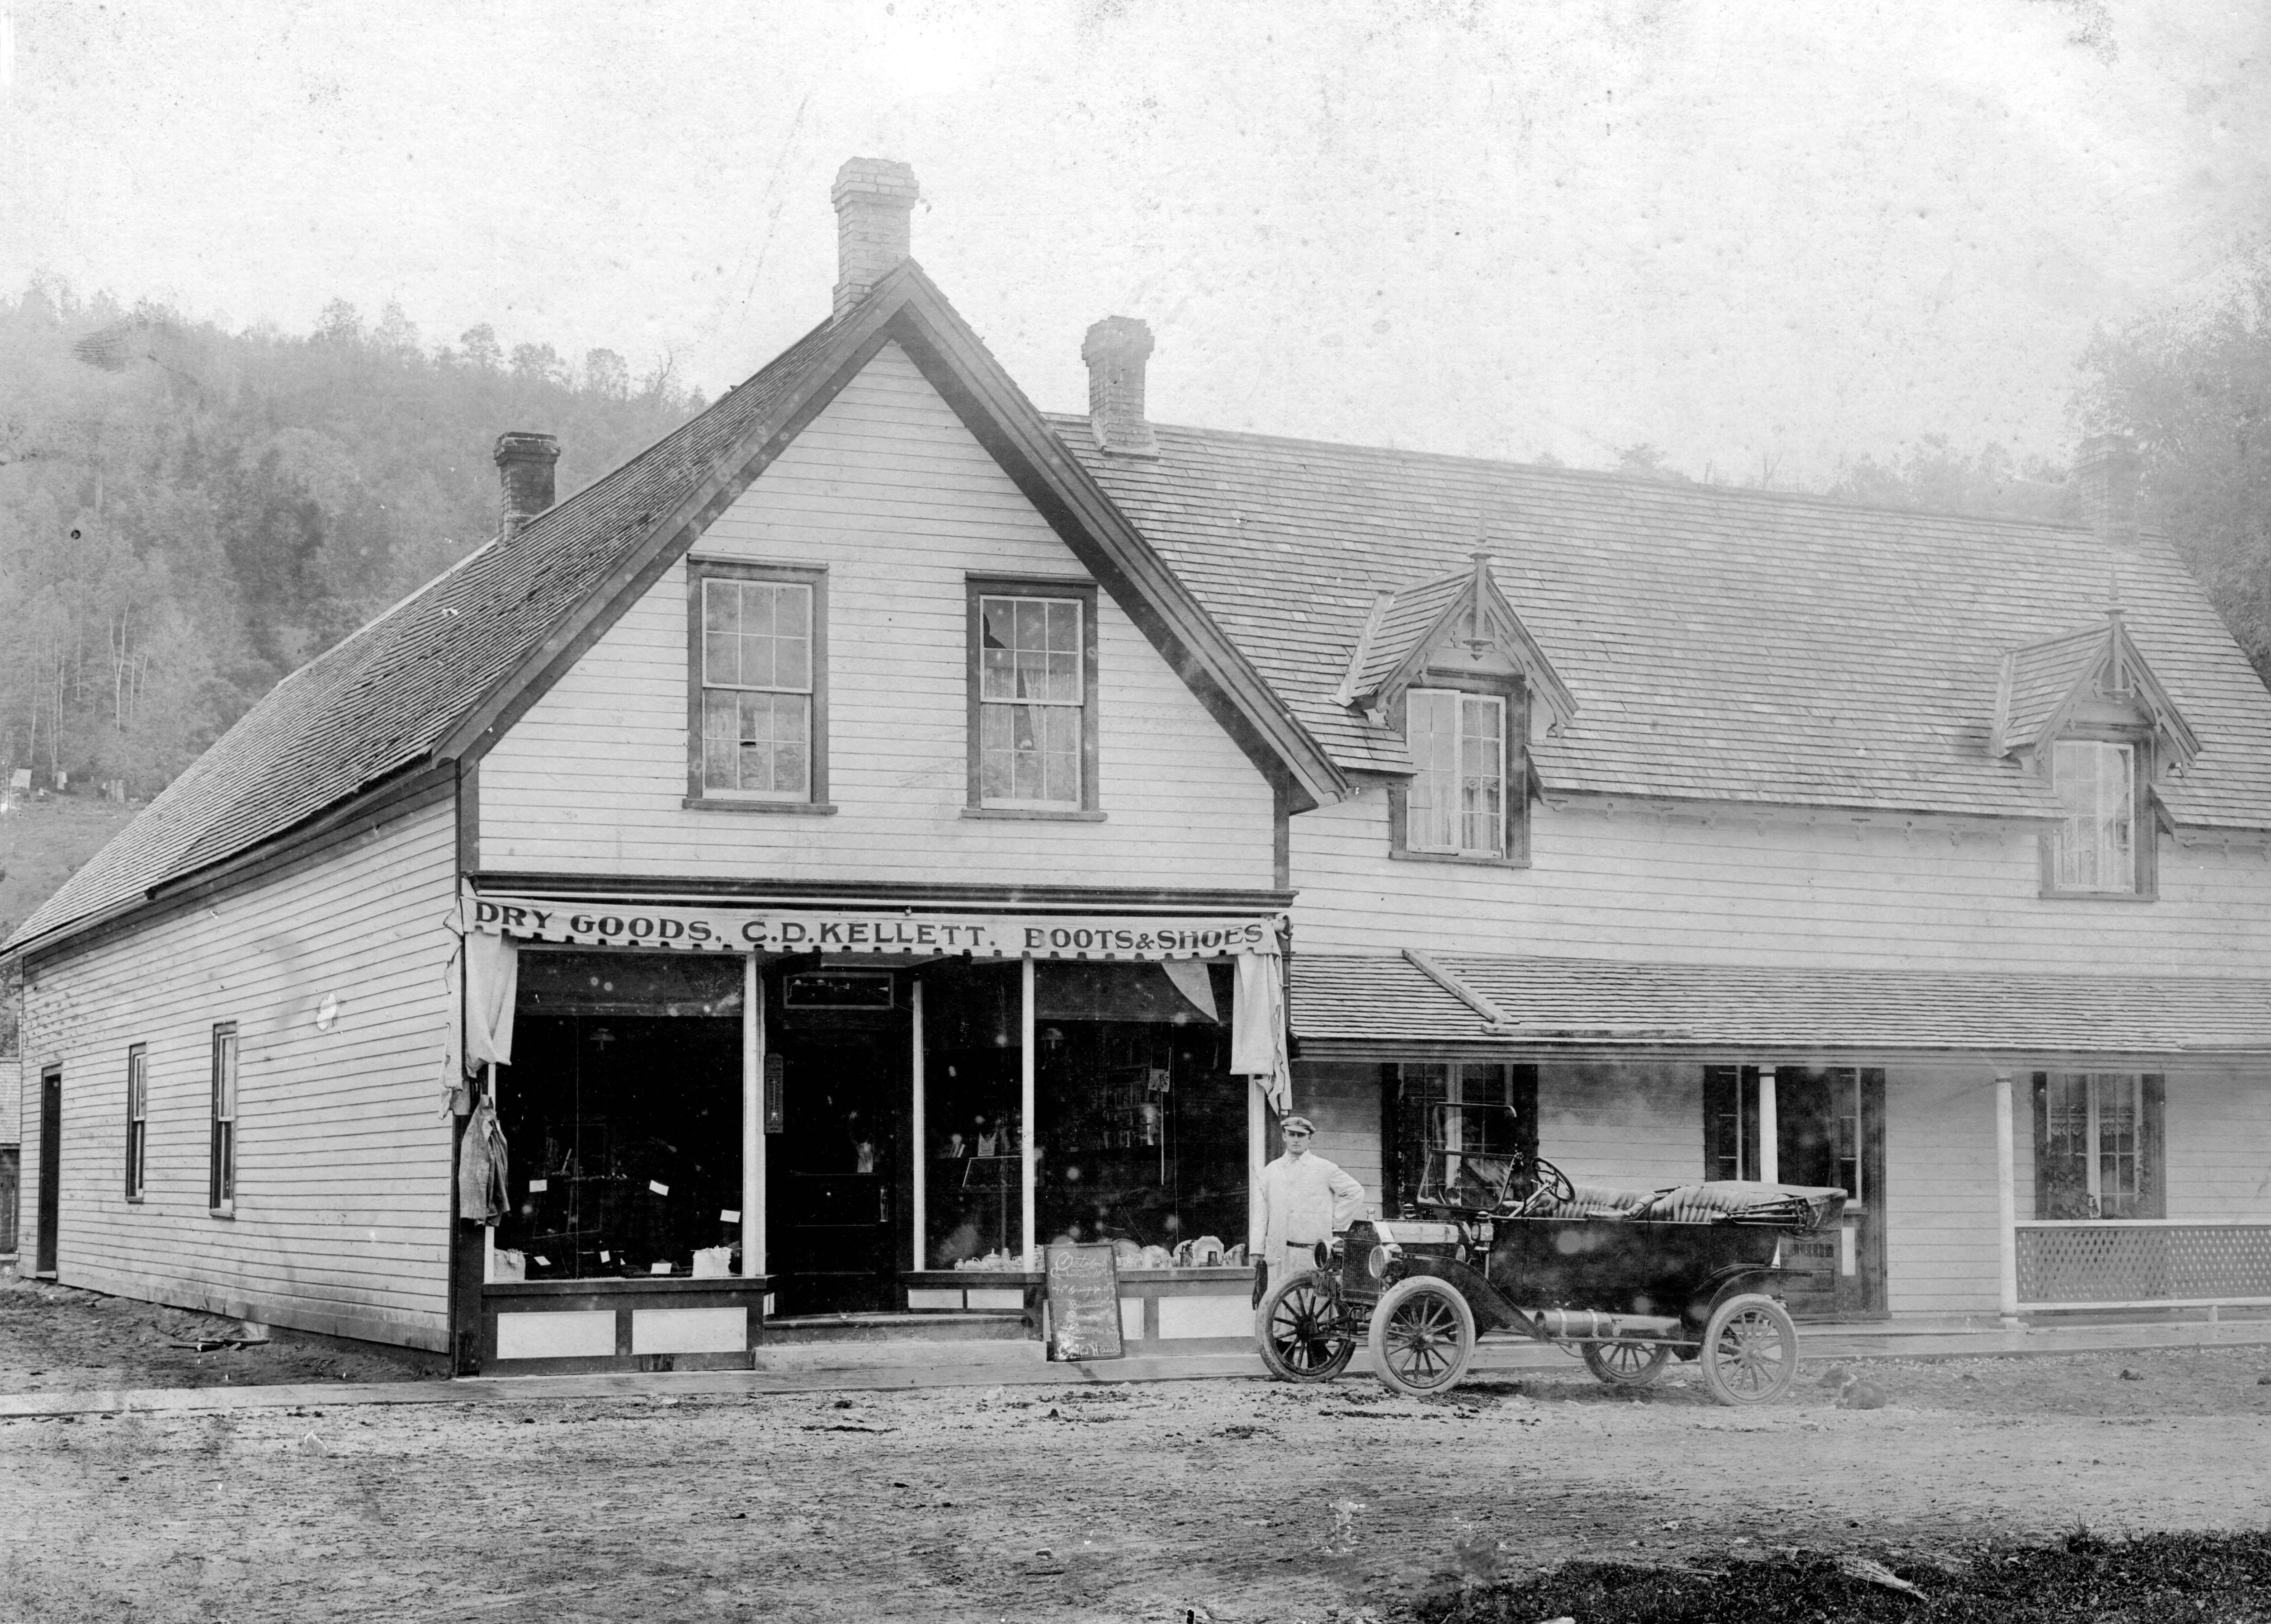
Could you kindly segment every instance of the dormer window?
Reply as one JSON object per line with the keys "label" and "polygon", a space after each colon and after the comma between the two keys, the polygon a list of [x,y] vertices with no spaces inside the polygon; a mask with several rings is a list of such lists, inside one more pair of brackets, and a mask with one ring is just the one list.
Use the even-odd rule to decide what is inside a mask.
{"label": "dormer window", "polygon": [[2141,890],[2136,834],[2138,821],[2138,748],[2133,744],[2095,740],[2071,740],[2054,742],[2051,752],[2051,782],[2064,816],[2051,839],[2051,888],[2059,892],[2133,894]]}
{"label": "dormer window", "polygon": [[2109,609],[2104,625],[2013,650],[2002,660],[1988,747],[2033,777],[2057,814],[2041,838],[2041,893],[2044,898],[2152,899],[2156,890],[2157,776],[2181,773],[2200,751],[2200,741],[2138,646],[2118,607]]}
{"label": "dormer window", "polygon": [[1487,555],[1478,552],[1471,570],[1378,594],[1357,641],[1335,699],[1371,727],[1394,730],[1411,771],[1389,788],[1391,856],[1429,860],[1526,866],[1529,860],[1529,808],[1533,780],[1529,758],[1533,698],[1556,723],[1575,716],[1575,702],[1493,577]]}
{"label": "dormer window", "polygon": [[1415,687],[1405,693],[1406,741],[1416,771],[1407,792],[1405,849],[1414,853],[1498,859],[1507,855],[1507,703],[1503,697]]}

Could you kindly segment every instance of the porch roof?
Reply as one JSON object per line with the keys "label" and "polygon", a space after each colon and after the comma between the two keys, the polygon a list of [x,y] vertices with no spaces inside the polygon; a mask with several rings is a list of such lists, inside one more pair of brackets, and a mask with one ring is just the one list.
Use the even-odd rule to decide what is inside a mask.
{"label": "porch roof", "polygon": [[1775,1051],[2150,1054],[2271,1052],[2271,980],[1681,965],[1511,955],[1349,956],[1297,952],[1290,961],[1292,1023],[1302,1042],[1342,1052],[1412,1046],[1515,1046],[1548,1049],[1744,1049],[1770,1061]]}

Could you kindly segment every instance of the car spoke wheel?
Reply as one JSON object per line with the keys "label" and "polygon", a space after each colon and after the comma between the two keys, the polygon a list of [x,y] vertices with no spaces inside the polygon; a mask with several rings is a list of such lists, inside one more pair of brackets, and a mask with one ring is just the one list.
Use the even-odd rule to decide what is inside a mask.
{"label": "car spoke wheel", "polygon": [[1712,1311],[1706,1326],[1701,1359],[1705,1386],[1720,1404],[1739,1406],[1769,1403],[1786,1396],[1794,1382],[1798,1361],[1797,1330],[1782,1304],[1761,1293],[1744,1293],[1726,1300]]}
{"label": "car spoke wheel", "polygon": [[1671,1357],[1671,1348],[1664,1344],[1602,1343],[1590,1342],[1582,1345],[1582,1352],[1586,1367],[1598,1381],[1612,1388],[1637,1389],[1653,1385]]}
{"label": "car spoke wheel", "polygon": [[1262,1360],[1273,1376],[1300,1383],[1329,1381],[1339,1376],[1351,1360],[1358,1340],[1324,1274],[1313,1272],[1290,1278],[1270,1291],[1258,1315],[1257,1338]]}
{"label": "car spoke wheel", "polygon": [[1425,1397],[1448,1390],[1461,1378],[1471,1355],[1477,1334],[1472,1312],[1457,1289],[1434,1277],[1418,1276],[1399,1282],[1383,1296],[1373,1316],[1368,1344],[1376,1375],[1391,1389],[1410,1397]]}

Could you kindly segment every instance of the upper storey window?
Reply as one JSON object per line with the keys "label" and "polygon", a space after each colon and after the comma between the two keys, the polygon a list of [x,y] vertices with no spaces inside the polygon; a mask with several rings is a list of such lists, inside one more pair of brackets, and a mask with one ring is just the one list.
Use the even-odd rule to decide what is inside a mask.
{"label": "upper storey window", "polygon": [[1092,812],[1096,806],[1094,593],[1083,585],[972,580],[970,586],[971,808],[979,811],[1064,816]]}
{"label": "upper storey window", "polygon": [[1434,689],[1411,689],[1405,693],[1406,741],[1416,771],[1407,793],[1405,847],[1416,853],[1502,859],[1508,850],[1507,703],[1503,697]]}
{"label": "upper storey window", "polygon": [[706,562],[696,565],[692,606],[696,637],[689,799],[712,802],[810,808],[824,800],[824,579],[815,571]]}
{"label": "upper storey window", "polygon": [[2002,659],[1989,742],[1991,755],[2022,761],[2055,803],[2058,817],[2041,835],[2041,893],[2047,898],[2150,899],[2156,892],[2156,830],[2163,813],[2154,786],[2163,775],[2180,775],[2200,753],[2200,742],[2137,645],[2118,606],[2108,609],[2105,624],[2013,650]]}
{"label": "upper storey window", "polygon": [[2141,889],[2136,837],[2138,802],[2138,748],[2130,743],[2086,740],[2057,741],[2052,747],[2051,783],[2064,816],[2052,838],[2051,887],[2061,892],[2135,893]]}

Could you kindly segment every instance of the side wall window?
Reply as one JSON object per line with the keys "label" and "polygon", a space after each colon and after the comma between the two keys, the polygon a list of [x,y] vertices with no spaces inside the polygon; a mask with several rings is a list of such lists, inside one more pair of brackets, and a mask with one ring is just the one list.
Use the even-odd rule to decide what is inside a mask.
{"label": "side wall window", "polygon": [[1528,861],[1527,703],[1517,684],[1512,691],[1439,687],[1407,689],[1396,701],[1415,773],[1407,784],[1390,791],[1392,849],[1401,856],[1516,864]]}
{"label": "side wall window", "polygon": [[827,734],[825,576],[813,570],[697,561],[689,565],[689,800],[701,803],[782,808],[815,807],[826,802]]}
{"label": "side wall window", "polygon": [[209,1161],[209,1208],[217,1213],[233,1213],[237,1145],[238,1034],[235,1023],[223,1023],[212,1027],[211,1058],[211,1131]]}
{"label": "side wall window", "polygon": [[2035,1217],[2039,1219],[2136,1219],[2165,1218],[2164,1079],[2159,1075],[2110,1072],[2038,1072],[2034,1074]]}
{"label": "side wall window", "polygon": [[1098,808],[1096,593],[1086,585],[972,579],[969,582],[969,807],[974,810],[1051,815],[1092,813]]}
{"label": "side wall window", "polygon": [[147,1103],[146,1045],[136,1044],[128,1050],[126,1085],[127,1123],[124,1195],[129,1201],[139,1201],[143,1198],[146,1171],[146,1126]]}

